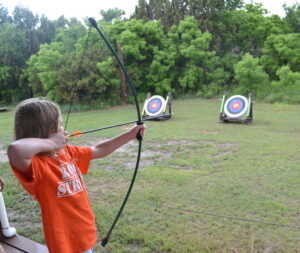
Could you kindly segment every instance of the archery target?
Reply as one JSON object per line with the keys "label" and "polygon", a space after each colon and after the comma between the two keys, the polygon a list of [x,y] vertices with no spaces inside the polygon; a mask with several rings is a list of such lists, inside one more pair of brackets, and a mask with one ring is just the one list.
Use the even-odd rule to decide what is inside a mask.
{"label": "archery target", "polygon": [[166,102],[164,98],[158,95],[155,95],[148,99],[148,100],[146,103],[145,110],[148,115],[153,116],[158,116],[163,113],[164,110],[166,105]]}
{"label": "archery target", "polygon": [[243,116],[246,112],[248,107],[248,103],[247,99],[243,96],[239,95],[235,95],[227,99],[225,103],[224,110],[225,113],[228,117],[233,118],[239,118]]}

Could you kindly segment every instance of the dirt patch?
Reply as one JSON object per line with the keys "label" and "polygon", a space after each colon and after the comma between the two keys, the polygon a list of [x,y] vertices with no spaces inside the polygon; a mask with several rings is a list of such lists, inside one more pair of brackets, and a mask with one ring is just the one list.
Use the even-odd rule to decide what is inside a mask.
{"label": "dirt patch", "polygon": [[[203,149],[203,146],[214,148],[218,150],[217,154],[213,155],[212,154],[213,162],[218,162],[219,157],[221,160],[224,156],[232,154],[238,151],[237,148],[239,144],[233,143],[218,143],[214,141],[210,140],[169,140],[164,142],[148,142],[143,144],[139,168],[142,170],[147,168],[149,166],[156,164],[161,163],[166,160],[171,159],[183,153],[190,152],[194,152],[199,148]],[[96,165],[96,166],[104,168],[106,170],[114,170],[118,169],[123,170],[130,170],[134,169],[136,164],[137,150],[138,145],[136,141],[131,141],[118,149],[110,155],[100,160],[100,164]],[[174,164],[174,168],[186,170],[192,170],[196,168],[189,166],[182,166]],[[90,145],[94,145],[91,141]]]}

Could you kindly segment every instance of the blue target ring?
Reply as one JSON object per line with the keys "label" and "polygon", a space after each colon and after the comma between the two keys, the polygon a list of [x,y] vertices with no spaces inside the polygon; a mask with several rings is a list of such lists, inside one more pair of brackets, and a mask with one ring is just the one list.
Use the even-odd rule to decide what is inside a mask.
{"label": "blue target ring", "polygon": [[148,100],[146,105],[145,110],[146,111],[148,115],[153,116],[159,116],[164,110],[166,103],[166,101],[160,96],[153,96]]}
{"label": "blue target ring", "polygon": [[230,113],[235,114],[240,113],[245,107],[245,103],[242,99],[236,98],[237,99],[233,99],[228,103],[227,108],[227,109]]}
{"label": "blue target ring", "polygon": [[147,110],[152,113],[157,113],[160,109],[162,106],[162,101],[158,99],[153,99],[148,103],[147,108]]}
{"label": "blue target ring", "polygon": [[224,111],[227,116],[231,118],[237,118],[241,117],[246,113],[248,106],[248,102],[246,98],[243,96],[238,95],[230,97],[225,103],[224,110]]}

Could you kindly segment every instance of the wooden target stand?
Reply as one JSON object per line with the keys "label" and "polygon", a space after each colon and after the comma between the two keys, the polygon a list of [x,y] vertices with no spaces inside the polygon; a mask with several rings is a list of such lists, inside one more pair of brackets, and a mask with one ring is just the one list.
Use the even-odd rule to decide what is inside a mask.
{"label": "wooden target stand", "polygon": [[[143,107],[142,115],[142,119],[145,120],[152,120],[161,121],[170,119],[172,116],[172,96],[170,91],[165,99],[159,95],[151,96],[151,93],[147,93],[147,97]],[[167,111],[167,106],[168,108],[168,113],[166,113]]]}
{"label": "wooden target stand", "polygon": [[243,123],[251,123],[253,119],[253,106],[252,95],[250,92],[247,99],[246,97],[239,95],[235,95],[228,98],[227,99],[226,94],[223,95],[220,112],[220,122],[226,123],[230,122]]}
{"label": "wooden target stand", "polygon": [[45,246],[41,244],[35,242],[22,236],[18,235],[15,228],[10,226],[9,223],[6,210],[2,192],[0,190],[0,223],[1,227],[0,240],[0,245],[2,248],[0,247],[0,253],[22,253],[20,252],[27,253],[49,253],[48,248]]}

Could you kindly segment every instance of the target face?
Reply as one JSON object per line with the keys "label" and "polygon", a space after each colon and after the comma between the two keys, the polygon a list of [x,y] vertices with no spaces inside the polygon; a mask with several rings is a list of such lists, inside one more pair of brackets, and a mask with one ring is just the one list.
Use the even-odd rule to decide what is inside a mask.
{"label": "target face", "polygon": [[235,95],[227,99],[225,103],[224,110],[225,113],[228,117],[233,118],[238,118],[243,116],[246,112],[248,107],[248,103],[247,99],[243,96],[239,95]]}
{"label": "target face", "polygon": [[166,102],[162,96],[156,95],[157,96],[152,96],[147,102],[145,108],[146,113],[151,116],[159,116],[163,112],[166,105]]}

